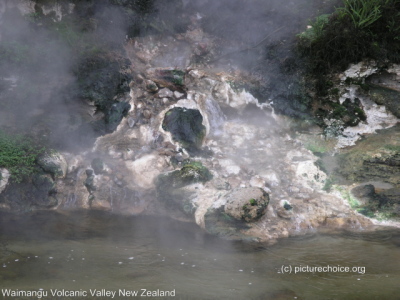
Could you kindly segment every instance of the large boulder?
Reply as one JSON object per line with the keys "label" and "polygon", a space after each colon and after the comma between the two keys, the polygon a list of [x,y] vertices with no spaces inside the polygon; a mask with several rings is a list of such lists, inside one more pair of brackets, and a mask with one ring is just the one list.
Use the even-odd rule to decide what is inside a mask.
{"label": "large boulder", "polygon": [[186,214],[191,215],[194,213],[196,208],[192,201],[196,196],[196,192],[198,187],[193,184],[200,183],[204,183],[212,179],[212,175],[209,170],[200,163],[194,161],[192,162],[186,162],[182,168],[168,173],[161,174],[156,178],[156,183],[158,199],[172,206],[177,207]]}
{"label": "large boulder", "polygon": [[108,132],[112,132],[117,128],[121,121],[127,114],[131,107],[129,103],[125,102],[118,102],[113,104],[112,104],[110,108],[106,109],[105,121],[106,125],[106,131]]}
{"label": "large boulder", "polygon": [[336,181],[343,184],[350,184],[357,183],[360,185],[352,190],[352,194],[358,200],[352,206],[359,211],[368,216],[381,219],[399,218],[399,213],[400,167],[400,127],[396,126],[389,129],[380,131],[379,134],[370,136],[359,142],[353,147],[342,151],[342,153],[336,156],[338,162],[338,166],[333,174]]}
{"label": "large boulder", "polygon": [[55,206],[59,203],[56,197],[56,190],[54,180],[47,174],[36,174],[32,176],[32,183],[26,182],[16,183],[14,182],[9,184],[6,188],[0,195],[0,203],[4,204],[15,212],[27,212],[35,209],[50,208]]}
{"label": "large boulder", "polygon": [[247,188],[239,188],[234,190],[226,196],[225,212],[230,216],[238,220],[242,220],[246,222],[250,222],[258,220],[265,212],[265,210],[269,202],[269,196],[263,189],[256,187],[249,187]]}
{"label": "large boulder", "polygon": [[162,128],[166,131],[170,132],[174,141],[179,143],[186,149],[190,152],[195,152],[199,151],[202,145],[204,138],[206,134],[206,128],[203,124],[203,118],[199,111],[195,109],[188,109],[180,107],[175,107],[170,110],[166,113],[162,124]]}
{"label": "large boulder", "polygon": [[37,160],[37,164],[46,172],[51,174],[54,178],[63,178],[66,176],[68,167],[67,163],[65,159],[62,155],[62,154],[56,151],[47,151],[39,156]]}

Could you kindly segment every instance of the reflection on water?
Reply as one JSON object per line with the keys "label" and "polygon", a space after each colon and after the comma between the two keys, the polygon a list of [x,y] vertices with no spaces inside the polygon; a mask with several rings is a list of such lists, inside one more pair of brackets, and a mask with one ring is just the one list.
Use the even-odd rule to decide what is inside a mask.
{"label": "reflection on water", "polygon": [[[347,233],[337,236],[318,235],[281,241],[278,245],[268,246],[224,241],[205,235],[195,225],[152,217],[123,217],[101,212],[73,212],[69,213],[37,212],[30,215],[0,215],[0,277],[1,289],[35,291],[41,289],[48,292],[48,299],[55,299],[50,294],[54,289],[87,292],[87,297],[60,297],[56,299],[90,299],[90,291],[97,290],[116,293],[114,299],[136,298],[117,296],[121,290],[175,291],[175,297],[156,297],[160,299],[379,299],[399,299],[400,267],[400,231],[384,231],[372,234]],[[339,270],[348,267],[348,272],[334,272],[334,267]],[[306,272],[321,266],[321,272]],[[92,297],[96,299],[111,299],[111,293],[109,297]]]}

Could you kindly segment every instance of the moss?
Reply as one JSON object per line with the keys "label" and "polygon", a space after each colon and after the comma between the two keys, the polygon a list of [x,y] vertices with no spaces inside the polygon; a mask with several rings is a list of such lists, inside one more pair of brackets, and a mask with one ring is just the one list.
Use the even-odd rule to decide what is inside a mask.
{"label": "moss", "polygon": [[253,198],[249,200],[250,205],[253,206],[257,205],[257,201]]}
{"label": "moss", "polygon": [[162,193],[167,193],[171,190],[183,187],[190,184],[200,182],[206,182],[212,179],[212,174],[207,168],[203,166],[201,162],[191,161],[186,161],[183,166],[180,170],[176,170],[172,172],[161,174],[157,177],[156,182],[157,189]]}
{"label": "moss", "polygon": [[327,178],[325,181],[324,185],[322,189],[323,190],[327,192],[331,192],[333,186],[334,180],[331,178]]}

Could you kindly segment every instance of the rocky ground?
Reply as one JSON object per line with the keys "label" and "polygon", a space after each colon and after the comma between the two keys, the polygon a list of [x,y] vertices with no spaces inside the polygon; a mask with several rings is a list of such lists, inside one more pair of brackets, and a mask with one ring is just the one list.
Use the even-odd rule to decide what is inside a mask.
{"label": "rocky ground", "polygon": [[[195,222],[211,234],[231,239],[244,239],[273,242],[279,238],[325,230],[347,229],[356,230],[374,230],[374,221],[367,217],[399,219],[399,148],[398,127],[393,127],[398,121],[397,88],[400,74],[396,65],[382,70],[366,64],[355,65],[343,74],[337,74],[335,84],[337,99],[332,99],[332,113],[323,115],[324,128],[275,113],[273,100],[262,103],[242,86],[255,82],[253,76],[239,70],[228,72],[211,63],[211,58],[216,56],[219,40],[203,31],[198,19],[193,15],[186,31],[174,35],[155,37],[153,35],[127,40],[123,54],[112,57],[94,55],[88,58],[78,67],[79,87],[77,97],[83,100],[79,105],[82,115],[88,117],[96,133],[93,138],[94,145],[79,152],[64,148],[44,154],[36,161],[41,171],[27,182],[13,184],[6,169],[1,169],[0,193],[0,208],[5,211],[24,212],[34,209],[99,209],[121,214],[146,214],[167,215],[180,220]],[[87,123],[82,117],[73,131],[78,133]],[[364,90],[364,84],[371,87]]]}

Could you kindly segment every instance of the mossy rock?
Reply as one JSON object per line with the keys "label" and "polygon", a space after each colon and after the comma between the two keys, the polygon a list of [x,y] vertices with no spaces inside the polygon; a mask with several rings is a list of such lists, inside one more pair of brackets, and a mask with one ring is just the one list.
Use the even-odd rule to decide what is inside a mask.
{"label": "mossy rock", "polygon": [[334,172],[336,178],[344,180],[344,184],[356,182],[381,181],[393,184],[396,186],[400,185],[400,126],[398,125],[389,129],[380,130],[378,134],[369,136],[362,140],[352,147],[344,150],[339,154],[335,156],[339,165]]}
{"label": "mossy rock", "polygon": [[379,105],[383,105],[394,115],[398,118],[400,118],[400,93],[391,89],[380,87],[374,86],[370,86],[369,97],[370,95],[371,101],[372,100]]}
{"label": "mossy rock", "polygon": [[265,191],[260,188],[254,187],[250,187],[246,188],[239,188],[234,190],[226,196],[227,200],[225,207],[225,212],[230,216],[237,220],[241,220],[247,222],[252,222],[258,220],[265,212],[265,210],[269,202],[269,195]]}
{"label": "mossy rock", "polygon": [[180,188],[187,185],[194,183],[202,182],[203,183],[212,179],[212,174],[207,168],[203,166],[201,162],[191,161],[193,162],[187,162],[180,170],[176,170],[172,172],[159,175],[156,180],[156,184],[158,189],[173,188]]}
{"label": "mossy rock", "polygon": [[327,118],[332,119],[341,120],[345,126],[356,126],[362,121],[366,121],[366,115],[362,108],[361,101],[356,97],[353,103],[348,97],[342,104],[333,102],[327,102],[329,110],[325,112],[320,111],[319,115],[323,118]]}
{"label": "mossy rock", "polygon": [[59,152],[55,151],[48,151],[45,153],[40,155],[37,160],[37,164],[46,172],[51,174],[54,178],[63,178],[66,176],[67,172],[67,167],[68,167],[67,163],[65,159]]}
{"label": "mossy rock", "polygon": [[204,138],[206,134],[206,129],[202,122],[203,122],[203,118],[199,111],[195,109],[188,109],[180,107],[175,107],[170,110],[166,113],[162,124],[162,128],[166,131],[170,132],[174,141],[178,142],[190,153],[196,153],[200,151]]}
{"label": "mossy rock", "polygon": [[160,200],[178,208],[189,215],[193,215],[197,207],[193,204],[192,200],[195,196],[197,190],[190,188],[191,184],[202,182],[203,183],[212,179],[212,175],[208,169],[199,162],[187,162],[180,170],[176,170],[172,172],[161,174],[157,177],[156,181],[157,195]]}

